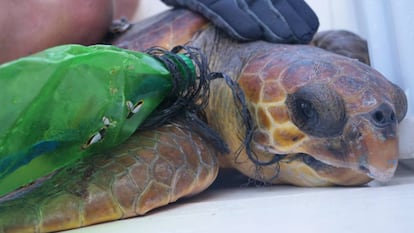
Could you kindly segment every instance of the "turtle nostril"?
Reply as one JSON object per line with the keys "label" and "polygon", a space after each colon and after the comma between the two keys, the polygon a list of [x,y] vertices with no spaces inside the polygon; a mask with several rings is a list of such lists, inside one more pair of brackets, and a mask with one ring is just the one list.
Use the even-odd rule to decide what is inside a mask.
{"label": "turtle nostril", "polygon": [[391,121],[396,121],[395,113],[393,112],[392,111],[390,118],[391,116]]}
{"label": "turtle nostril", "polygon": [[391,107],[385,104],[381,104],[377,109],[372,112],[371,119],[375,125],[379,126],[380,127],[385,127],[390,125],[396,123],[396,120],[395,113]]}

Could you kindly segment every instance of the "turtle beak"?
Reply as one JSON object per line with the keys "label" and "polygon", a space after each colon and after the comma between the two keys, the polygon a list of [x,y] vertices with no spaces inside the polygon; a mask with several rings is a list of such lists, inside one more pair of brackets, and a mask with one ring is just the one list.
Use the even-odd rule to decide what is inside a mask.
{"label": "turtle beak", "polygon": [[360,142],[357,147],[352,149],[357,156],[359,169],[372,178],[381,181],[387,181],[391,179],[394,174],[398,164],[398,154],[399,156],[398,142],[397,127],[398,123],[394,112],[389,105],[384,104],[381,105],[373,111],[361,117],[362,124],[359,125],[358,130],[361,134]]}
{"label": "turtle beak", "polygon": [[316,159],[326,164],[339,168],[347,168],[366,175],[373,179],[384,182],[390,180],[394,174],[398,164],[398,154],[399,156],[397,129],[398,123],[394,113],[389,105],[383,104],[371,112],[351,117],[345,126],[342,135],[337,137],[317,140],[313,144],[308,147],[309,144],[303,148],[305,153],[309,154]]}

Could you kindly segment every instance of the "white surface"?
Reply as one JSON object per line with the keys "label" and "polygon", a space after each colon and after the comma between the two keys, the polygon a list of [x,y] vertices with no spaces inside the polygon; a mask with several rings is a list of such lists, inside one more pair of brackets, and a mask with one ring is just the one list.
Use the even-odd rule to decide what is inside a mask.
{"label": "white surface", "polygon": [[413,136],[414,128],[413,130],[414,124],[414,115],[410,115],[404,119],[399,126],[399,141],[400,159],[413,159],[414,157],[414,143]]}
{"label": "white surface", "polygon": [[161,232],[176,233],[192,232],[197,233],[208,233],[235,232],[239,233],[268,232],[292,233],[297,232],[340,233],[405,233],[414,232],[414,160],[406,160],[399,167],[396,177],[389,184],[381,184],[373,181],[366,187],[357,187],[305,188],[286,186],[279,186],[255,188],[230,188],[209,190],[195,197],[153,212],[146,216],[123,220],[70,231],[66,233],[111,233],[115,232],[130,233],[142,232],[149,233],[157,233]]}
{"label": "white surface", "polygon": [[170,8],[161,1],[162,0],[139,0],[140,2],[138,6],[137,12],[136,12],[134,17],[131,21],[135,22],[141,20],[158,13],[166,10]]}

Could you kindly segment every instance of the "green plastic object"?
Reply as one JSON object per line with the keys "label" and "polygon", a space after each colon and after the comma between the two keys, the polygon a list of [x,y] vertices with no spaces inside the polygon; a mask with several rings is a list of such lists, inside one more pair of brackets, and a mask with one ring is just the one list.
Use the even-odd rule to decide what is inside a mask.
{"label": "green plastic object", "polygon": [[[0,197],[87,155],[101,152],[120,144],[128,138],[171,91],[173,85],[170,72],[159,59],[145,53],[131,51],[107,45],[84,46],[78,45],[65,45],[52,48],[39,53],[4,64],[0,66],[0,182]],[[194,67],[182,68],[183,64],[179,64],[180,70],[194,71]],[[180,55],[187,66],[191,66],[191,61]],[[185,77],[191,76],[185,73]]]}

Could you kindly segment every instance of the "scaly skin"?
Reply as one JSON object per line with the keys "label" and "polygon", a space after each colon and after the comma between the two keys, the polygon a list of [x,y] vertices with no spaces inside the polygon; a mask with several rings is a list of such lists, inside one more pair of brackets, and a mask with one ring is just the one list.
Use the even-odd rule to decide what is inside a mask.
{"label": "scaly skin", "polygon": [[23,190],[0,199],[0,232],[4,233],[47,232],[76,228],[102,222],[142,215],[155,208],[175,201],[179,198],[196,194],[209,186],[217,176],[218,166],[215,153],[208,144],[196,134],[178,125],[166,125],[159,129],[134,135],[122,146],[103,155],[95,155],[61,171],[42,183],[35,185],[40,187],[31,191]]}

